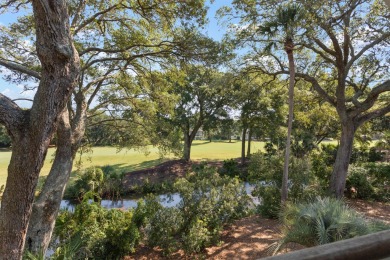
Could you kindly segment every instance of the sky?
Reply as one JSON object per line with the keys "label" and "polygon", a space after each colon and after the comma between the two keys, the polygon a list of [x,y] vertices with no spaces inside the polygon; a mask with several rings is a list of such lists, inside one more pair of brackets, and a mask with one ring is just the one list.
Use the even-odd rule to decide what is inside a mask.
{"label": "sky", "polygon": [[[205,26],[204,33],[216,40],[221,40],[227,28],[220,26],[219,22],[215,18],[217,10],[221,7],[225,5],[229,5],[231,2],[231,0],[214,0],[213,4],[207,3],[209,7],[208,13],[208,17],[209,23]],[[4,94],[12,99],[21,98],[27,98],[32,99],[35,91],[24,91],[23,85],[18,85],[10,83],[5,81],[0,76],[0,93]],[[16,21],[19,13],[5,13],[0,15],[0,25],[6,25]],[[19,106],[27,108],[31,106],[31,101],[16,101]],[[23,14],[23,12],[20,13]]]}

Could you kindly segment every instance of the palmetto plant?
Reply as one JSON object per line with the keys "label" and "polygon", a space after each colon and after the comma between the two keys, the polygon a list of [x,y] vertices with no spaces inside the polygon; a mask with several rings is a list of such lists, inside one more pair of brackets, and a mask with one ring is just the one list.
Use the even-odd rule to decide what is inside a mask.
{"label": "palmetto plant", "polygon": [[284,50],[288,56],[289,66],[289,96],[288,101],[289,105],[288,128],[283,175],[281,198],[283,205],[287,199],[288,168],[289,162],[291,137],[293,116],[293,103],[294,95],[295,73],[295,64],[293,52],[294,50],[294,37],[299,27],[299,23],[303,18],[303,9],[297,4],[280,5],[276,10],[276,15],[272,19],[265,22],[260,28],[259,33],[269,38],[270,42],[265,48],[265,52],[269,52],[273,47],[277,47],[277,43],[282,43],[284,46]]}
{"label": "palmetto plant", "polygon": [[390,226],[378,221],[372,221],[367,219],[346,205],[343,201],[332,198],[323,198],[317,197],[313,202],[296,204],[287,204],[281,214],[281,218],[283,222],[282,233],[282,238],[277,242],[271,245],[270,249],[274,255],[289,243],[296,243],[308,247],[320,245],[371,233],[390,228]]}

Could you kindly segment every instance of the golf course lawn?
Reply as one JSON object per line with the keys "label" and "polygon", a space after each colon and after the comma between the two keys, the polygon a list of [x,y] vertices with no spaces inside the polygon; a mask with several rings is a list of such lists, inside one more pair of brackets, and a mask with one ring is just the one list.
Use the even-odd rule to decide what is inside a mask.
{"label": "golf course lawn", "polygon": [[[92,153],[82,154],[82,167],[111,165],[120,171],[130,171],[148,168],[160,163],[165,159],[160,159],[157,148],[149,147],[149,152],[148,156],[141,152],[131,149],[122,149],[119,153],[116,147],[94,147]],[[232,141],[232,143],[225,141],[218,142],[198,141],[194,141],[191,151],[191,160],[221,160],[240,157],[241,153],[241,141]],[[6,183],[7,169],[11,155],[11,152],[6,150],[0,150],[0,186]],[[54,157],[55,148],[50,148],[47,155],[44,165],[41,172],[41,176],[47,175],[50,169],[51,163]],[[252,143],[251,151],[255,152],[260,149],[263,149],[265,143],[254,141]],[[77,167],[75,164],[74,169]],[[79,156],[75,159],[79,159]],[[170,158],[174,158],[172,155]]]}

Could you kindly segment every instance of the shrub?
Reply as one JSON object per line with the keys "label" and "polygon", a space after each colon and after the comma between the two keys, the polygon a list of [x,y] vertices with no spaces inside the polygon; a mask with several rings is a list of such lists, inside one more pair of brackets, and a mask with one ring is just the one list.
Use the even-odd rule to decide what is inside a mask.
{"label": "shrub", "polygon": [[390,201],[390,163],[380,163],[376,162],[378,163],[367,163],[365,166],[368,170],[369,175],[372,176],[372,184],[374,188],[375,194],[375,199],[378,200],[388,202]]}
{"label": "shrub", "polygon": [[371,233],[390,228],[389,225],[376,221],[372,221],[365,219],[362,215],[351,209],[342,201],[332,198],[322,198],[318,197],[311,202],[295,204],[287,204],[285,208],[281,214],[281,218],[283,222],[282,233],[282,238],[270,247],[274,254],[289,243],[296,243],[308,247],[320,245],[346,239]]}
{"label": "shrub", "polygon": [[62,211],[57,218],[54,236],[54,240],[58,241],[58,247],[56,252],[57,256],[64,251],[74,238],[80,237],[81,244],[75,253],[74,259],[83,259],[91,257],[95,259],[115,259],[121,257],[134,251],[140,240],[141,236],[137,225],[133,220],[133,211],[123,211],[115,209],[108,210],[95,203],[88,203],[87,199],[76,207],[74,213],[66,211]]}
{"label": "shrub", "polygon": [[350,167],[346,184],[347,194],[353,197],[364,199],[373,199],[386,202],[390,200],[390,192],[389,188],[390,182],[390,163],[381,163],[377,162],[375,163],[368,163],[360,164],[359,166],[353,165]]}
{"label": "shrub", "polygon": [[325,187],[323,188],[329,187],[330,182],[330,178],[332,173],[333,166],[330,159],[327,154],[323,153],[324,152],[313,151],[310,155],[311,167],[311,171],[316,178],[320,187]]}
{"label": "shrub", "polygon": [[[358,147],[353,147],[351,156],[350,161],[349,163],[353,164],[355,163],[374,162],[382,160],[383,156],[380,152],[377,151],[375,147],[370,148]],[[337,153],[338,146],[336,145],[329,144],[327,145],[322,145],[321,148],[321,156],[325,158],[326,165],[329,166],[333,165],[335,161]]]}
{"label": "shrub", "polygon": [[150,224],[146,227],[146,231],[148,238],[148,244],[152,247],[158,246],[162,248],[165,255],[166,255],[178,250],[180,247],[180,239],[178,236],[180,233],[183,223],[183,217],[178,208],[161,208],[150,218]]}
{"label": "shrub", "polygon": [[120,198],[123,193],[122,181],[123,179],[124,173],[120,173],[112,172],[107,174],[105,172],[104,178],[101,189],[101,197],[104,198],[108,198],[114,200],[116,200]]}
{"label": "shrub", "polygon": [[368,156],[368,160],[366,161],[370,162],[374,162],[381,161],[383,160],[383,154],[374,147],[372,147],[369,149]]}
{"label": "shrub", "polygon": [[238,162],[233,159],[228,159],[230,160],[224,160],[223,165],[219,170],[218,173],[222,176],[228,176],[233,178],[234,177],[239,177],[239,178],[243,177],[240,170],[238,166]]}
{"label": "shrub", "polygon": [[131,191],[140,194],[157,194],[175,192],[173,185],[174,182],[171,180],[166,180],[159,182],[154,183],[152,182],[147,178],[146,178],[141,185],[135,185],[133,186]]}
{"label": "shrub", "polygon": [[92,192],[100,196],[101,196],[104,179],[104,173],[100,168],[96,167],[91,167],[76,173],[76,179],[73,184],[70,185],[66,191],[64,196],[65,198],[82,200],[84,196],[87,192]]}
{"label": "shrub", "polygon": [[112,166],[103,166],[102,168],[96,167],[91,167],[84,170],[76,173],[76,180],[66,189],[65,193],[64,198],[71,199],[77,199],[81,201],[87,192],[92,192],[103,198],[115,199],[119,199],[123,192],[122,181],[124,174],[122,173],[117,173]]}
{"label": "shrub", "polygon": [[220,233],[224,224],[228,223],[235,219],[245,216],[249,213],[250,200],[245,191],[244,186],[237,178],[233,179],[225,176],[221,176],[216,172],[215,168],[209,168],[202,164],[195,167],[195,173],[177,181],[174,185],[182,199],[177,208],[160,208],[154,216],[150,218],[146,227],[146,231],[148,242],[151,246],[160,246],[165,254],[169,253],[180,248],[184,249],[186,253],[198,252],[207,246],[218,242]]}
{"label": "shrub", "polygon": [[369,180],[368,179],[368,170],[363,167],[359,166],[355,166],[353,165],[349,167],[349,171],[346,183],[347,194],[352,198],[367,199],[373,196],[374,194],[374,189]]}
{"label": "shrub", "polygon": [[[251,193],[259,198],[261,202],[258,208],[260,214],[266,217],[273,218],[277,218],[280,207],[281,196],[280,193],[282,183],[283,167],[283,162],[284,158],[282,154],[269,155],[260,153],[257,153],[252,155],[248,170],[249,174],[249,179],[256,184],[254,191]],[[292,157],[290,161],[289,174],[289,181],[288,185],[289,191],[289,199],[294,201],[297,200],[304,200],[320,193],[321,191],[315,177],[310,170],[310,163],[308,159],[304,158],[296,158]]]}

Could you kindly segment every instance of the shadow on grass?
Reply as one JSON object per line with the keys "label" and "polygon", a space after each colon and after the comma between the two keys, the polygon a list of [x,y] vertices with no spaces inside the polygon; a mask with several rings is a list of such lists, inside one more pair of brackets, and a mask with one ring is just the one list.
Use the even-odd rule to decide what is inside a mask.
{"label": "shadow on grass", "polygon": [[[120,173],[126,173],[134,171],[142,170],[144,169],[151,168],[164,162],[171,160],[172,159],[163,158],[165,159],[158,159],[146,161],[140,162],[142,163],[130,164],[121,163],[119,164],[114,164],[96,165],[96,167],[99,167],[110,166],[115,172]],[[74,178],[77,174],[78,170],[76,169],[75,168],[73,172],[72,170],[71,178]]]}
{"label": "shadow on grass", "polygon": [[192,146],[195,146],[208,144],[211,142],[207,141],[205,141],[201,143],[197,142],[198,143],[192,143],[191,147]]}
{"label": "shadow on grass", "polygon": [[192,146],[205,145],[205,144],[220,143],[233,144],[239,142],[241,141],[234,140],[233,139],[230,143],[229,140],[212,140],[212,142],[208,141],[210,140],[205,140],[201,143],[192,143]]}
{"label": "shadow on grass", "polygon": [[151,160],[142,162],[142,163],[131,165],[132,166],[127,168],[129,168],[129,171],[133,171],[145,169],[153,167],[162,163],[171,160],[166,158],[165,159],[159,158],[160,159]]}
{"label": "shadow on grass", "polygon": [[0,148],[0,152],[11,152],[12,151],[11,148]]}

